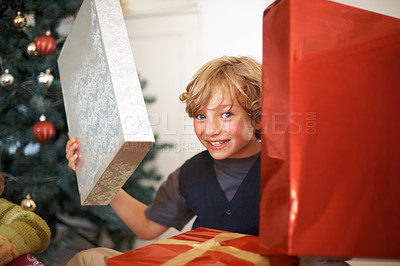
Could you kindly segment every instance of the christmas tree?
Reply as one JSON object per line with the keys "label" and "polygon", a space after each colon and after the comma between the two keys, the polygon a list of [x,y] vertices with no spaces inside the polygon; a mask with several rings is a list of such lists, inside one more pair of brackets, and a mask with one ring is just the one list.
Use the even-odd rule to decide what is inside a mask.
{"label": "christmas tree", "polygon": [[[131,248],[135,236],[119,219],[109,206],[95,206],[85,207],[81,206],[74,172],[68,168],[65,156],[65,146],[68,139],[68,132],[57,66],[57,59],[65,38],[60,30],[60,24],[66,19],[73,20],[81,4],[81,0],[52,1],[48,0],[1,0],[0,5],[0,126],[0,153],[1,173],[6,179],[5,191],[2,196],[17,204],[29,195],[31,199],[29,203],[37,205],[35,212],[47,222],[52,231],[52,241],[46,252],[38,257],[49,265],[54,264],[46,254],[57,248],[65,247],[69,241],[80,235],[95,246],[99,246],[104,235],[113,241],[113,248],[123,251]],[[154,188],[144,184],[143,180],[159,180],[160,176],[150,163],[155,157],[159,148],[163,148],[169,144],[155,144],[132,176],[124,186],[125,190],[146,204],[150,203],[154,194]],[[86,236],[75,226],[70,224],[65,217],[83,219],[88,221],[95,226],[95,234],[91,237]],[[151,103],[154,98],[145,98],[147,103]],[[35,208],[25,202],[25,208]],[[142,89],[146,84],[142,80]],[[64,230],[58,230],[61,224]]]}

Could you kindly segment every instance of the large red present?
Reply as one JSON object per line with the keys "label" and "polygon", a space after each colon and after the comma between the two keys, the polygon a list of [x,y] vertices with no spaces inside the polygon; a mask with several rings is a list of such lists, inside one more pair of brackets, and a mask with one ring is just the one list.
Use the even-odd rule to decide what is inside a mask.
{"label": "large red present", "polygon": [[173,266],[182,265],[235,265],[239,266],[250,265],[274,265],[278,266],[283,265],[295,265],[296,261],[292,258],[278,257],[267,258],[267,257],[260,255],[259,238],[255,236],[235,233],[219,230],[201,227],[178,235],[126,253],[112,258],[108,260],[108,266],[115,266],[142,265],[169,265]]}
{"label": "large red present", "polygon": [[400,20],[379,14],[324,0],[279,0],[265,10],[263,22],[263,115],[262,164],[261,168],[262,186],[260,221],[260,241],[264,248],[264,254],[285,254],[318,256],[400,258],[400,199],[398,191],[400,187],[400,122]]}

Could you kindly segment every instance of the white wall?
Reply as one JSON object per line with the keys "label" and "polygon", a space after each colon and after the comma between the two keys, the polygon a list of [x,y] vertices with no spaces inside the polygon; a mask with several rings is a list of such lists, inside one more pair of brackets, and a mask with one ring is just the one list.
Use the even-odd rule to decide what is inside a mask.
{"label": "white wall", "polygon": [[126,16],[125,20],[127,27],[133,53],[140,78],[147,81],[147,86],[144,91],[144,95],[155,96],[156,102],[147,106],[151,125],[154,133],[159,135],[158,143],[167,142],[175,146],[171,149],[161,151],[155,163],[159,171],[165,177],[179,166],[182,162],[202,149],[201,145],[197,143],[192,128],[192,123],[184,112],[185,105],[179,101],[179,96],[184,90],[188,81],[191,77],[199,60],[198,54],[198,32],[193,30],[198,27],[198,13],[190,11],[191,12],[160,14],[149,16]]}
{"label": "white wall", "polygon": [[237,56],[244,55],[253,57],[261,62],[262,56],[262,19],[264,10],[273,0],[204,0],[201,2],[200,27],[202,39],[201,41],[202,63],[223,55],[232,55]]}
{"label": "white wall", "polygon": [[400,1],[398,0],[330,0],[332,1],[348,5],[367,10],[395,17],[400,18]]}

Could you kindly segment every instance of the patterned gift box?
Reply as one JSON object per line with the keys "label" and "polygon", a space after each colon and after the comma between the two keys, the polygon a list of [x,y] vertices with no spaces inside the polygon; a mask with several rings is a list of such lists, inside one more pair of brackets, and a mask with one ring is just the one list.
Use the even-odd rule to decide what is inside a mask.
{"label": "patterned gift box", "polygon": [[84,0],[58,59],[59,70],[69,130],[71,137],[79,137],[82,148],[80,152],[84,161],[82,166],[76,172],[82,205],[107,205],[137,167],[149,150],[154,142],[154,138],[150,125],[127,33],[119,1],[109,0]]}
{"label": "patterned gift box", "polygon": [[276,257],[270,258],[260,255],[259,240],[257,236],[234,233],[225,231],[201,227],[178,235],[126,253],[112,258],[108,259],[108,265],[113,266],[142,265],[169,265],[173,266],[182,265],[235,265],[239,266],[248,265],[296,265],[297,259],[286,257]]}

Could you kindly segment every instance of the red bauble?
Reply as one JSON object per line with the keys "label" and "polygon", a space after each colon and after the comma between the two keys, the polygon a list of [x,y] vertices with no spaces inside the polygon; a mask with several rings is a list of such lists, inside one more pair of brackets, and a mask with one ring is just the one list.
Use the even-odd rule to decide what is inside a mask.
{"label": "red bauble", "polygon": [[48,142],[54,137],[55,133],[55,129],[53,123],[49,121],[47,121],[45,116],[41,114],[40,120],[35,123],[32,129],[33,134],[35,138],[38,142],[44,143]]}
{"label": "red bauble", "polygon": [[35,42],[36,50],[40,55],[47,55],[51,54],[55,50],[56,46],[55,40],[51,35],[50,31],[47,31],[46,34],[40,35],[35,38]]}

